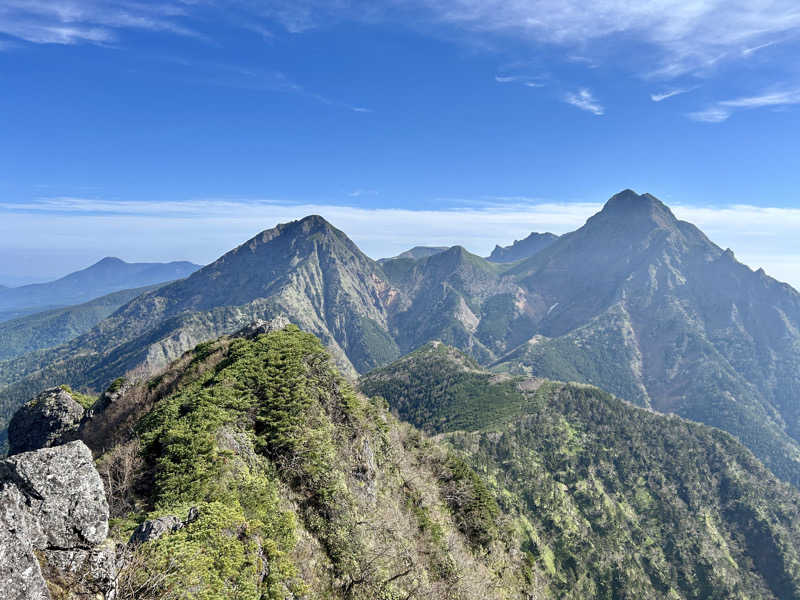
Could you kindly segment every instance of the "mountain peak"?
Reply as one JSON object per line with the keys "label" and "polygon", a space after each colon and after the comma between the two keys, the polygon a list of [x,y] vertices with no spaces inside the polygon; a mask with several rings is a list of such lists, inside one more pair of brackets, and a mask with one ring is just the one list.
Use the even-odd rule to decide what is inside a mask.
{"label": "mountain peak", "polygon": [[301,219],[277,226],[281,233],[285,232],[297,235],[312,235],[318,233],[333,233],[338,231],[333,225],[320,215],[312,214]]}
{"label": "mountain peak", "polygon": [[331,227],[330,223],[324,218],[321,215],[313,214],[305,217],[297,221],[298,223],[308,227]]}
{"label": "mountain peak", "polygon": [[677,224],[677,219],[666,205],[650,193],[638,194],[633,189],[626,189],[611,197],[606,203],[601,211],[589,221],[605,221],[609,220],[618,221],[623,220],[633,225],[638,223],[649,228],[655,227],[670,228]]}
{"label": "mountain peak", "polygon": [[123,264],[127,264],[123,260],[117,257],[108,256],[103,258],[92,266],[111,266]]}

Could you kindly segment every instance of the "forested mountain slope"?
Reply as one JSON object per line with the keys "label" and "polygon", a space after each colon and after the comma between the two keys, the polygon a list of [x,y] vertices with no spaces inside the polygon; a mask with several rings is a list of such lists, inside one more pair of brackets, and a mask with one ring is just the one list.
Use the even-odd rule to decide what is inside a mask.
{"label": "forested mountain slope", "polygon": [[518,517],[526,546],[538,568],[549,574],[549,592],[559,598],[800,598],[800,493],[776,479],[747,449],[723,431],[635,407],[593,387],[490,373],[456,350],[435,342],[396,362],[361,377],[360,387],[365,393],[385,397],[393,411],[456,447],[468,463],[486,477],[504,513]]}
{"label": "forested mountain slope", "polygon": [[132,299],[161,285],[154,285],[117,292],[74,306],[46,311],[0,323],[0,360],[6,360],[38,350],[60,345],[86,332]]}

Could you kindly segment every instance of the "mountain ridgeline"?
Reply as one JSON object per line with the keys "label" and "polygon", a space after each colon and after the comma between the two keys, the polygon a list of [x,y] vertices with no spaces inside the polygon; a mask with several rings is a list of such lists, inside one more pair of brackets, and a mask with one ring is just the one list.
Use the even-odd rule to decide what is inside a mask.
{"label": "mountain ridgeline", "polygon": [[530,257],[549,246],[559,238],[553,233],[539,233],[533,232],[529,236],[522,240],[515,240],[512,245],[506,247],[496,246],[488,258],[490,262],[509,263],[525,259]]}
{"label": "mountain ridgeline", "polygon": [[495,372],[593,384],[635,404],[720,427],[739,438],[780,477],[800,486],[800,295],[790,287],[738,263],[731,252],[718,247],[693,225],[680,221],[655,197],[626,190],[615,196],[579,230],[556,238],[528,257],[509,263],[490,262],[457,246],[418,257],[408,256],[376,262],[363,254],[347,236],[316,215],[265,231],[187,278],[137,297],[85,334],[58,348],[38,351],[0,363],[0,405],[7,419],[15,407],[48,386],[66,383],[83,390],[101,390],[119,375],[146,377],[198,343],[231,332],[252,321],[282,316],[323,340],[344,375],[352,377],[388,363],[434,339],[461,350]]}
{"label": "mountain ridgeline", "polygon": [[[115,384],[85,412],[66,390],[52,390],[25,407],[15,418],[11,449],[30,460],[32,439],[57,447],[76,438],[92,449],[105,489],[111,527],[108,544],[122,549],[110,571],[116,574],[110,593],[118,600],[200,599],[205,600],[391,600],[403,598],[524,600],[543,597],[543,580],[521,547],[512,523],[500,518],[498,505],[483,481],[459,456],[392,417],[383,402],[358,395],[333,367],[329,354],[315,337],[291,325],[264,324],[237,335],[198,345],[148,382]],[[90,578],[51,578],[43,567],[52,598],[79,598]],[[13,558],[1,553],[0,573]],[[48,430],[47,437],[29,435],[38,427]],[[7,510],[6,498],[0,494],[0,509]],[[54,422],[65,427],[47,429]]]}

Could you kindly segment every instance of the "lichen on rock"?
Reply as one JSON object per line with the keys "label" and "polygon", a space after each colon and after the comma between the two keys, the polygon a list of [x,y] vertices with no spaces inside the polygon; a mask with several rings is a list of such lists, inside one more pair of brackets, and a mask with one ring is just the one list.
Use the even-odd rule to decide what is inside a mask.
{"label": "lichen on rock", "polygon": [[75,441],[64,445],[21,453],[0,462],[0,554],[0,598],[35,600],[50,598],[43,568],[51,578],[66,581],[79,580],[73,597],[87,597],[99,593],[104,594],[112,589],[115,575],[114,549],[105,545],[108,532],[108,508],[102,482],[93,462],[91,453],[82,441]]}

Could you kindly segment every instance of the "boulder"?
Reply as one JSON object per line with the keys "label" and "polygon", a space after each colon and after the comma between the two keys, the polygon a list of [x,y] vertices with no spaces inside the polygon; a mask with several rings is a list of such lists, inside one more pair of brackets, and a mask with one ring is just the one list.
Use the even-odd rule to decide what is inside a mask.
{"label": "boulder", "polygon": [[75,434],[84,415],[84,408],[63,388],[51,388],[41,393],[18,410],[9,423],[8,431],[10,455],[31,451],[60,444],[75,439]]}
{"label": "boulder", "polygon": [[87,598],[110,592],[116,575],[114,549],[105,545],[108,528],[108,508],[101,479],[94,466],[91,453],[82,441],[75,442],[15,455],[0,462],[0,579],[0,598],[36,600],[50,599],[44,577],[52,581],[71,582],[69,593],[74,598]]}
{"label": "boulder", "polygon": [[157,540],[165,534],[177,531],[189,524],[195,521],[199,518],[199,511],[196,506],[189,509],[187,517],[183,521],[179,516],[171,515],[145,521],[136,528],[131,535],[128,543],[132,546],[138,545],[143,543]]}
{"label": "boulder", "polygon": [[47,546],[62,548],[86,548],[102,543],[108,534],[108,508],[102,481],[94,465],[91,452],[82,441],[75,441],[64,445],[16,455],[0,462],[0,481],[10,481],[26,496],[30,512],[34,514],[45,538]]}

